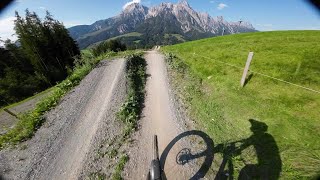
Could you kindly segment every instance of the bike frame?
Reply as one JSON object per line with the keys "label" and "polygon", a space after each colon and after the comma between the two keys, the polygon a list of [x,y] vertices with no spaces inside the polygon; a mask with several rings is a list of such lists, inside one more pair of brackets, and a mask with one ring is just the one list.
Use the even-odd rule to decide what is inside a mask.
{"label": "bike frame", "polygon": [[148,179],[153,180],[161,180],[161,169],[159,157],[158,148],[158,142],[157,135],[154,135],[153,142],[153,157],[151,163],[151,164],[149,172]]}

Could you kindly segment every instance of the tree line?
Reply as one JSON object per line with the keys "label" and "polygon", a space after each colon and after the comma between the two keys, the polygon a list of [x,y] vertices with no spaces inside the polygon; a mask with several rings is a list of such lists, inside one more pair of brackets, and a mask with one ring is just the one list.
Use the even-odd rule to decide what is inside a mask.
{"label": "tree line", "polygon": [[92,54],[97,57],[98,56],[107,52],[113,51],[114,52],[125,51],[127,48],[125,44],[121,43],[121,41],[115,40],[110,40],[108,41],[102,42],[98,44],[92,48],[91,49]]}
{"label": "tree line", "polygon": [[0,47],[0,107],[23,99],[54,85],[63,80],[72,72],[75,57],[80,57],[80,51],[77,44],[70,36],[67,30],[62,23],[52,18],[54,17],[47,11],[47,13],[42,21],[35,12],[31,12],[27,9],[25,12],[25,18],[21,17],[16,11],[15,17],[16,17],[14,29],[18,39],[15,43],[9,40],[4,41],[4,47]]}

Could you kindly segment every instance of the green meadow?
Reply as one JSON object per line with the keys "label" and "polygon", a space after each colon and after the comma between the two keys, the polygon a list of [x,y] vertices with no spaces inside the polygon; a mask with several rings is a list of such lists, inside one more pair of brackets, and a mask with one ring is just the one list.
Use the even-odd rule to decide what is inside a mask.
{"label": "green meadow", "polygon": [[[238,147],[230,157],[234,167],[234,177],[238,176],[243,168],[250,164],[264,167],[269,165],[276,170],[272,176],[276,179],[316,179],[320,174],[320,31],[276,31],[274,32],[264,32],[237,34],[211,38],[163,47],[162,51],[167,54],[171,53],[169,61],[176,86],[190,108],[190,115],[203,130],[210,135],[215,144],[227,144],[239,140]],[[240,87],[240,81],[249,51],[255,53],[249,71],[245,87]],[[276,78],[296,85],[289,84],[269,77]],[[316,91],[307,90],[297,86],[305,87]],[[271,76],[266,77],[260,74]]]}

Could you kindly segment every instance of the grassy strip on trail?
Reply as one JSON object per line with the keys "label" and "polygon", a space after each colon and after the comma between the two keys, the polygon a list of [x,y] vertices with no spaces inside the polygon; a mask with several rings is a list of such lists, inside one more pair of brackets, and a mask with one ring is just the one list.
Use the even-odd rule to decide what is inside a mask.
{"label": "grassy strip on trail", "polygon": [[146,73],[146,61],[142,58],[142,54],[137,54],[139,55],[134,54],[128,58],[126,66],[128,86],[128,92],[125,103],[121,106],[120,110],[117,115],[120,120],[126,124],[126,127],[123,136],[129,136],[132,131],[136,128],[137,122],[140,116],[140,114],[143,108],[144,98],[145,93]]}
{"label": "grassy strip on trail", "polygon": [[[117,114],[117,118],[124,124],[124,128],[122,132],[117,138],[111,139],[107,146],[108,148],[106,152],[101,150],[106,144],[102,144],[97,151],[98,158],[103,158],[107,155],[110,161],[117,161],[115,167],[114,171],[111,176],[111,179],[116,179],[114,180],[122,179],[121,173],[126,163],[129,159],[128,155],[126,155],[125,151],[121,151],[120,149],[124,142],[128,139],[132,132],[136,129],[138,120],[142,111],[143,107],[145,94],[146,74],[146,61],[142,58],[143,52],[138,52],[130,54],[126,57],[127,61],[126,66],[127,95],[124,102],[121,107]],[[106,173],[100,172],[94,172],[89,175],[88,179],[107,179]],[[120,160],[114,159],[120,153],[122,154]]]}
{"label": "grassy strip on trail", "polygon": [[119,161],[119,162],[115,168],[115,170],[112,176],[112,180],[120,180],[122,179],[121,174],[123,170],[125,165],[128,161],[129,159],[128,155],[124,154],[126,155],[122,155],[122,156]]}
{"label": "grassy strip on trail", "polygon": [[67,92],[80,83],[80,82],[95,66],[101,60],[105,58],[109,58],[113,57],[124,56],[133,52],[120,52],[118,53],[110,52],[94,58],[91,54],[83,53],[82,58],[75,61],[75,67],[73,72],[68,78],[51,89],[53,89],[49,96],[46,97],[39,102],[34,109],[30,111],[19,116],[19,120],[16,125],[5,134],[0,136],[0,150],[10,145],[14,145],[18,143],[26,140],[32,137],[36,131],[42,124],[45,120],[43,116],[45,113],[57,105],[59,101]]}
{"label": "grassy strip on trail", "polygon": [[[234,170],[234,178],[238,176],[240,171],[248,164],[258,165],[267,164],[277,171],[272,175],[281,179],[311,179],[319,176],[320,158],[320,145],[319,141],[320,133],[320,95],[316,93],[280,82],[257,74],[253,74],[244,88],[240,88],[240,81],[243,70],[225,64],[229,64],[244,68],[248,54],[252,50],[255,54],[250,69],[254,71],[317,90],[320,90],[320,68],[319,64],[320,52],[320,31],[284,31],[282,32],[264,32],[240,34],[211,38],[164,47],[161,49],[167,53],[174,53],[169,59],[172,68],[171,72],[175,74],[174,79],[177,90],[181,92],[187,105],[189,105],[192,118],[211,136],[216,144],[226,144],[234,141],[251,142],[251,146],[243,150],[232,159]],[[259,146],[257,141],[252,141],[258,135],[253,131],[256,124],[261,124],[260,135],[269,136],[269,141]],[[274,164],[270,165],[269,155],[281,157],[274,161]],[[260,142],[264,142],[263,137]]]}
{"label": "grassy strip on trail", "polygon": [[[144,58],[142,58],[142,53],[137,53],[139,54],[134,54],[128,57],[126,66],[126,70],[128,86],[128,93],[125,101],[122,105],[117,115],[119,119],[126,125],[123,131],[122,136],[117,142],[121,147],[120,144],[125,141],[136,128],[137,126],[137,122],[140,117],[143,107],[145,94],[146,74],[146,62]],[[112,179],[117,180],[121,179],[121,173],[126,163],[129,159],[128,155],[123,155],[117,165],[115,171],[112,175]]]}

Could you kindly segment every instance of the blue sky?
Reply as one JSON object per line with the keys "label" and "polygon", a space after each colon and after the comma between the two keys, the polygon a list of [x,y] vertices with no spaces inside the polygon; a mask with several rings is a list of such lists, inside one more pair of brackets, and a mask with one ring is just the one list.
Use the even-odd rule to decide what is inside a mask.
{"label": "blue sky", "polygon": [[[197,11],[207,12],[212,16],[224,16],[225,19],[229,21],[237,21],[241,19],[247,21],[251,22],[256,29],[262,31],[280,30],[315,29],[320,30],[320,13],[318,12],[304,0],[188,0],[189,4]],[[24,11],[27,7],[31,11],[37,12],[40,17],[44,15],[46,10],[49,10],[55,18],[61,21],[68,27],[81,24],[91,24],[98,20],[104,19],[119,14],[122,10],[124,5],[131,0],[55,0],[17,0],[0,14],[0,36],[2,39],[11,38],[15,38],[11,36],[14,32],[13,27],[14,11],[18,11],[20,15],[24,15]],[[175,3],[179,0],[132,0],[133,1],[139,1],[148,7],[157,5],[163,2],[171,2]]]}

